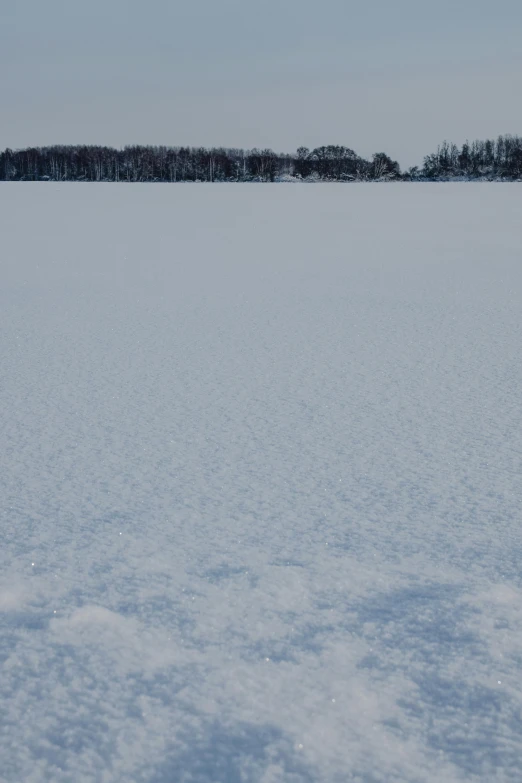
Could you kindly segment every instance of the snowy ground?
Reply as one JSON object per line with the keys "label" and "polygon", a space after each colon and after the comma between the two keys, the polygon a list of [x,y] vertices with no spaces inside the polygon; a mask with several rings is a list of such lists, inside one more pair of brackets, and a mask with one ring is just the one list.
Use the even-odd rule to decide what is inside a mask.
{"label": "snowy ground", "polygon": [[520,781],[522,761],[522,362],[522,204],[520,186],[499,184],[285,185],[117,185],[1,183],[0,192],[0,445],[1,548],[0,553],[0,781],[10,783],[415,783]]}

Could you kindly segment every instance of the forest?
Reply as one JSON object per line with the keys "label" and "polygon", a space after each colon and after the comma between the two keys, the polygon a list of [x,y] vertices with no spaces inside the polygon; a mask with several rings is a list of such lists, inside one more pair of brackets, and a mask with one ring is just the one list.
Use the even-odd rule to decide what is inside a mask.
{"label": "forest", "polygon": [[340,182],[381,181],[522,180],[522,137],[505,135],[493,140],[466,142],[460,147],[444,140],[435,153],[426,156],[422,166],[402,171],[399,164],[383,152],[374,154],[370,161],[361,157],[348,147],[333,145],[318,147],[312,150],[302,146],[293,154],[277,153],[273,150],[133,145],[120,149],[91,145],[60,145],[13,150],[7,149],[0,153],[0,180],[9,181],[188,182],[336,181]]}

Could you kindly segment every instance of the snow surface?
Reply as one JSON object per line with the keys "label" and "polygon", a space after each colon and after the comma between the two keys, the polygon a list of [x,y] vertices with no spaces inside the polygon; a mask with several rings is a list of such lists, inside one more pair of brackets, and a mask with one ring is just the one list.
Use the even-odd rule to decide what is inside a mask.
{"label": "snow surface", "polygon": [[522,364],[522,203],[518,185],[487,184],[281,185],[116,185],[1,183],[0,331],[0,495],[2,499],[0,567],[0,779],[9,783],[199,783],[520,781],[522,764]]}

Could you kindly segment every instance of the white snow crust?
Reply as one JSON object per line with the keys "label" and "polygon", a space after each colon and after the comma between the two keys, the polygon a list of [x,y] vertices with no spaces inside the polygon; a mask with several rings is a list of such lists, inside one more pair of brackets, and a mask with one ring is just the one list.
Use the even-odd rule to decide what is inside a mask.
{"label": "white snow crust", "polygon": [[520,186],[503,184],[185,185],[1,183],[0,371],[0,779],[5,783],[427,783],[520,781],[522,764],[522,205]]}

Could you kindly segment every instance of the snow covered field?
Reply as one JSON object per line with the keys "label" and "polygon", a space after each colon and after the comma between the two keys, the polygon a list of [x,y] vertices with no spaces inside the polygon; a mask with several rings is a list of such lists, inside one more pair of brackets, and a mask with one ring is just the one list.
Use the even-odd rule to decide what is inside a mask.
{"label": "snow covered field", "polygon": [[4,783],[449,783],[456,781],[520,781],[522,774],[522,207],[520,186],[499,184],[285,185],[116,185],[0,183],[0,343],[0,780]]}

